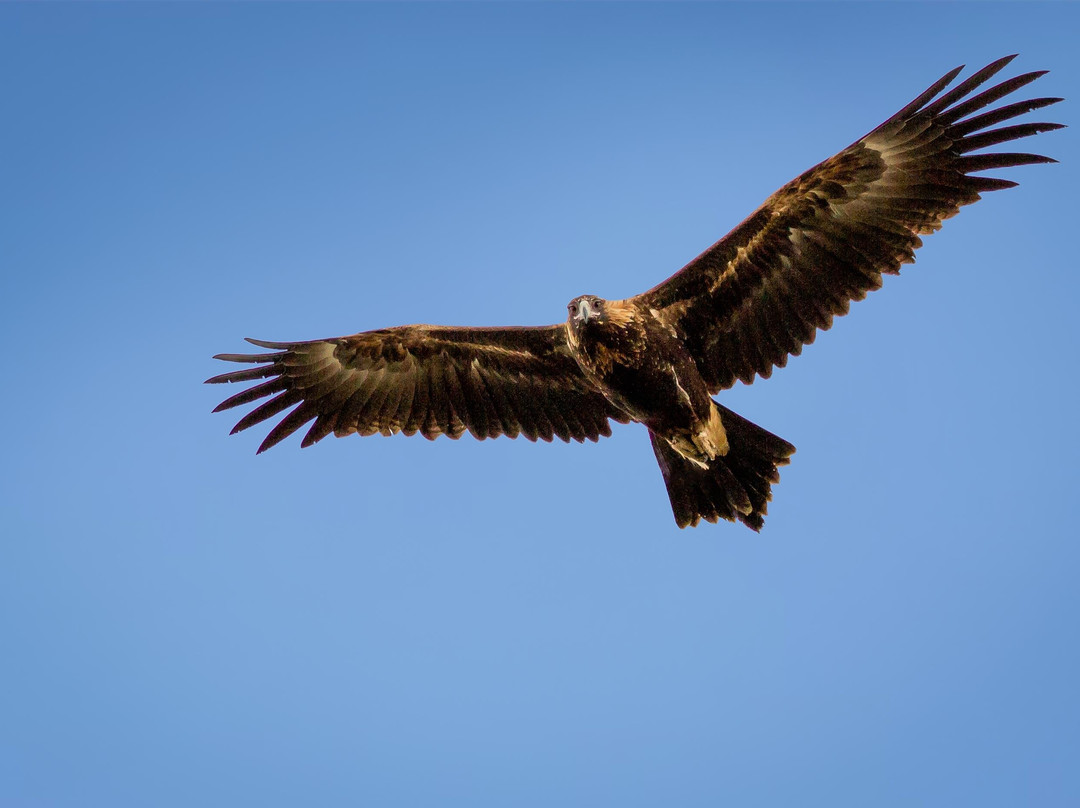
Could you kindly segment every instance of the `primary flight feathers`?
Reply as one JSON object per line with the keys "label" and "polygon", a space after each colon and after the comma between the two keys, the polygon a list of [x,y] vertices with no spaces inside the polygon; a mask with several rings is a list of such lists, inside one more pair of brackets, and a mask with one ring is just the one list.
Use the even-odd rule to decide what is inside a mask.
{"label": "primary flight feathers", "polygon": [[725,517],[759,530],[780,467],[795,447],[712,401],[711,396],[741,380],[767,377],[858,300],[882,284],[882,275],[913,261],[920,239],[984,192],[1015,186],[1013,181],[976,175],[983,170],[1054,161],[1036,154],[977,150],[1059,128],[1056,123],[1001,124],[1062,99],[1037,98],[986,109],[1045,73],[1026,73],[972,94],[1015,57],[997,60],[946,91],[963,68],[954,69],[872,132],[782,187],[731,232],[661,284],[636,297],[614,302],[586,294],[570,302],[567,322],[543,327],[470,328],[410,325],[309,342],[248,341],[273,352],[258,354],[221,354],[214,358],[254,365],[210,378],[209,383],[264,381],[225,400],[215,412],[266,399],[236,424],[235,433],[296,407],[276,424],[259,447],[260,453],[313,421],[301,444],[305,447],[329,435],[397,433],[458,437],[467,430],[479,439],[500,436],[584,441],[610,435],[609,420],[647,425],[679,527]]}
{"label": "primary flight feathers", "polygon": [[252,344],[280,352],[254,355],[224,354],[214,358],[260,365],[251,369],[230,372],[210,379],[212,383],[273,378],[223,401],[215,412],[278,394],[248,414],[234,427],[233,434],[274,416],[298,402],[304,402],[269,433],[257,451],[266,450],[314,419],[301,445],[306,447],[328,435],[419,433],[432,440],[442,434],[457,439],[468,429],[476,438],[523,435],[529,439],[595,440],[611,434],[608,418],[627,422],[599,391],[583,377],[574,359],[566,352],[562,326],[485,328],[408,325],[311,342],[277,343],[248,339]]}

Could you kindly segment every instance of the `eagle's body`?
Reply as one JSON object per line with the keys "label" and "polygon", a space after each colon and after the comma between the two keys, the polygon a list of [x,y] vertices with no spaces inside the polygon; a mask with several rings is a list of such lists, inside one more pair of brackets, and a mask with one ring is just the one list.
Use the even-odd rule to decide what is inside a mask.
{"label": "eagle's body", "polygon": [[[630,301],[607,301],[588,294],[572,301],[566,328],[569,351],[584,373],[616,407],[666,441],[681,455],[702,466],[729,450],[725,432],[717,410],[694,359],[674,330],[653,311],[644,310]],[[591,312],[591,316],[582,316],[581,311]]]}
{"label": "eagle's body", "polygon": [[987,147],[1061,127],[1052,123],[999,124],[1062,99],[1036,98],[981,111],[1043,75],[1027,73],[973,94],[1014,57],[1005,57],[946,91],[961,68],[950,72],[879,127],[778,190],[741,224],[670,278],[643,294],[615,302],[584,294],[570,302],[566,323],[540,327],[468,328],[412,325],[308,342],[278,343],[249,340],[273,352],[254,355],[229,354],[216,357],[255,366],[215,376],[210,383],[265,380],[225,400],[217,411],[268,398],[237,423],[234,433],[293,408],[270,432],[258,450],[263,451],[314,420],[301,444],[305,447],[329,435],[416,433],[457,438],[467,430],[478,438],[521,435],[529,439],[595,440],[610,433],[610,420],[645,424],[680,528],[725,517],[760,530],[779,467],[787,462],[795,447],[715,402],[712,396],[736,383],[770,375],[848,308],[913,259],[921,238],[985,192],[1014,186],[1015,182],[978,175],[982,170],[1053,161],[1028,153],[983,152]]}

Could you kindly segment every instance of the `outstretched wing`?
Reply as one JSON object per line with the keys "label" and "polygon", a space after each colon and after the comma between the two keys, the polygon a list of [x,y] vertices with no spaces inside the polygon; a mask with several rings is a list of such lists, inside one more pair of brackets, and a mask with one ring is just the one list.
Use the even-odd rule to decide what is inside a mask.
{"label": "outstretched wing", "polygon": [[257,365],[215,376],[208,383],[242,382],[267,379],[219,404],[215,412],[269,398],[236,423],[233,433],[267,420],[297,404],[269,433],[257,451],[266,450],[314,419],[301,444],[307,446],[329,435],[419,433],[432,440],[442,433],[456,439],[467,430],[480,439],[499,436],[585,441],[611,435],[608,419],[628,422],[583,375],[565,347],[564,327],[457,328],[411,325],[316,341],[288,343],[247,340],[274,353],[217,355],[216,359]]}
{"label": "outstretched wing", "polygon": [[765,378],[814,339],[817,329],[829,329],[833,316],[847,313],[850,302],[881,286],[883,273],[897,274],[902,263],[912,263],[921,235],[934,232],[963,205],[979,200],[981,192],[1013,187],[1015,182],[971,174],[988,169],[1055,161],[1039,155],[1003,152],[971,154],[979,149],[1061,127],[1052,123],[998,124],[1062,99],[1042,98],[1017,102],[972,115],[1043,75],[1046,71],[1022,74],[973,96],[969,94],[1013,60],[1012,56],[996,61],[939,96],[963,68],[950,72],[883,124],[847,148],[782,187],[744,222],[666,281],[632,300],[655,311],[678,331],[698,363],[712,393],[731,386],[737,378],[749,384],[757,374]]}

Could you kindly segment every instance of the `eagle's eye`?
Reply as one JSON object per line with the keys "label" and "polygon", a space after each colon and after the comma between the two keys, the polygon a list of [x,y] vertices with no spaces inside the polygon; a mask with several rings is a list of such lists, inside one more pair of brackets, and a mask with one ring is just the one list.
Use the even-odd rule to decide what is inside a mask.
{"label": "eagle's eye", "polygon": [[569,312],[573,315],[574,314],[576,314],[577,310],[577,305],[572,303],[568,305]]}

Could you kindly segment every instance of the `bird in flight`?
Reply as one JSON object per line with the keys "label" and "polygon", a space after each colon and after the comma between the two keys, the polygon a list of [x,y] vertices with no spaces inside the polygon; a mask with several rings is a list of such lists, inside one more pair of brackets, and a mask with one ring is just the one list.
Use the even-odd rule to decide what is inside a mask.
{"label": "bird in flight", "polygon": [[1016,186],[1015,181],[978,175],[979,171],[1055,161],[1036,154],[990,151],[985,148],[1062,127],[1054,123],[1002,123],[1062,100],[1044,97],[991,106],[1046,73],[1028,72],[974,93],[1015,57],[997,60],[948,90],[963,68],[953,69],[876,129],[777,190],[741,224],[662,283],[635,297],[610,301],[589,293],[570,300],[564,323],[537,327],[458,327],[407,325],[306,342],[248,341],[270,353],[217,355],[216,359],[253,366],[208,378],[208,384],[263,381],[223,401],[215,412],[267,399],[237,422],[233,434],[292,409],[272,428],[257,450],[262,453],[313,420],[301,443],[304,448],[330,435],[420,434],[429,439],[461,436],[594,441],[611,434],[610,421],[646,425],[679,528],[724,518],[760,531],[779,467],[788,463],[795,447],[711,398],[736,383],[767,377],[866,294],[913,259],[922,239],[982,193]]}

